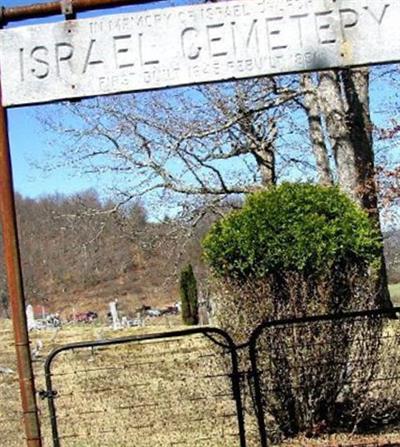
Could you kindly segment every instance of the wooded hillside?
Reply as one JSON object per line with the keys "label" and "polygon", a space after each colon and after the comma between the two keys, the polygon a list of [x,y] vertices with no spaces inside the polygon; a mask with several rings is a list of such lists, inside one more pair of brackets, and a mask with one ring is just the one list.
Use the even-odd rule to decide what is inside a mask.
{"label": "wooded hillside", "polygon": [[[173,302],[178,299],[177,279],[180,266],[189,261],[200,267],[199,234],[194,234],[184,243],[185,226],[168,219],[158,222],[149,222],[144,207],[137,203],[128,207],[121,207],[110,201],[103,203],[93,189],[73,196],[54,195],[37,199],[29,199],[17,194],[17,208],[26,298],[28,303],[42,304],[54,312],[70,312],[73,306],[83,310],[106,310],[109,300],[116,298],[126,307],[133,310],[142,304],[159,305]],[[3,298],[2,311],[6,314],[6,284],[3,260],[0,264],[0,290]]]}
{"label": "wooded hillside", "polygon": [[[123,208],[111,201],[102,202],[94,189],[71,196],[54,195],[36,199],[25,198],[17,193],[17,208],[26,296],[27,302],[44,305],[52,311],[69,313],[73,307],[84,310],[95,310],[106,311],[109,300],[117,298],[128,311],[144,304],[161,305],[176,301],[179,295],[177,283],[180,269],[186,262],[191,262],[201,279],[205,277],[201,258],[200,241],[212,218],[203,219],[198,228],[167,218],[160,222],[151,222],[147,217],[145,208],[138,203]],[[400,262],[399,257],[400,231],[393,231],[385,235],[385,249],[390,283],[400,282]],[[6,285],[3,261],[0,267],[1,312],[6,315]]]}

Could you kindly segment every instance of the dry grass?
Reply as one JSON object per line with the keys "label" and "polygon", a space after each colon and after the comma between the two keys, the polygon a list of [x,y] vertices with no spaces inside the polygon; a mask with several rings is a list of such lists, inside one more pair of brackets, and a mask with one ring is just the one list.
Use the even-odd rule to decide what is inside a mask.
{"label": "dry grass", "polygon": [[[54,389],[58,391],[56,402],[59,421],[59,431],[63,447],[157,447],[180,446],[239,447],[235,409],[232,399],[229,379],[225,375],[224,363],[221,359],[222,351],[211,341],[200,336],[193,336],[182,340],[176,339],[100,348],[94,350],[86,349],[65,352],[59,355],[54,363],[53,372]],[[44,387],[43,361],[48,352],[55,347],[77,341],[92,340],[161,331],[163,327],[134,328],[121,332],[89,325],[76,326],[65,326],[57,333],[52,330],[32,332],[32,346],[40,338],[45,346],[34,365],[38,390]],[[24,445],[20,414],[17,375],[0,373],[0,432],[3,446],[20,447]],[[388,435],[352,436],[340,435],[316,439],[301,438],[281,444],[287,447],[344,446],[361,444],[382,445],[400,445],[400,434],[393,433]],[[383,348],[380,377],[393,377],[372,390],[373,395],[381,399],[400,399],[400,366],[398,345],[386,343]],[[15,369],[15,361],[9,321],[0,321],[0,366]],[[45,446],[51,446],[47,401],[39,401]],[[398,322],[395,328],[390,326],[386,331],[390,340],[400,337]],[[249,447],[258,447],[253,425],[249,422],[248,427],[251,432]],[[247,405],[251,404],[251,399],[245,399]]]}
{"label": "dry grass", "polygon": [[[67,351],[57,356],[53,368],[53,387],[58,393],[56,403],[62,446],[147,447],[182,445],[193,446],[227,447],[237,445],[237,428],[235,404],[231,397],[230,381],[225,373],[220,351],[213,342],[202,336],[197,335],[182,339],[174,339],[98,348]],[[41,360],[34,363],[37,389],[44,388],[43,359],[47,352],[57,345],[79,341],[122,336],[160,330],[161,327],[124,330],[119,333],[105,329],[88,326],[62,328],[56,335],[54,331],[41,331],[32,334],[32,345],[40,337],[45,347]],[[1,374],[0,385],[3,390],[0,406],[0,431],[8,446],[23,446],[19,416],[19,406],[16,374]],[[7,346],[7,350],[2,351],[0,365],[14,367],[9,323],[3,322],[0,334],[2,346]],[[51,446],[50,428],[46,402],[40,401],[45,446]]]}

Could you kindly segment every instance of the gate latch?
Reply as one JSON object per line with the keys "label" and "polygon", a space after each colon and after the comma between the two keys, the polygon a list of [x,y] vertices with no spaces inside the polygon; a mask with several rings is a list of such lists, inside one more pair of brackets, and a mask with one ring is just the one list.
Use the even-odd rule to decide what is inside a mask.
{"label": "gate latch", "polygon": [[40,390],[39,389],[38,394],[41,400],[53,398],[57,396],[58,392],[54,390]]}

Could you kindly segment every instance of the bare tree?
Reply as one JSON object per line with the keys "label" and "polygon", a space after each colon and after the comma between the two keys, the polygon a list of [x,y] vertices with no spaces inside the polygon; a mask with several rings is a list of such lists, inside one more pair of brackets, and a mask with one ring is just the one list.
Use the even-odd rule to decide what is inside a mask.
{"label": "bare tree", "polygon": [[60,112],[72,114],[71,126],[66,126],[59,113],[47,113],[42,120],[47,129],[63,135],[67,141],[54,167],[67,162],[87,174],[100,174],[106,172],[119,175],[124,187],[114,189],[122,200],[127,201],[142,196],[183,198],[209,196],[216,199],[208,203],[224,202],[227,197],[252,191],[263,185],[274,183],[276,179],[275,163],[280,120],[285,112],[285,107],[294,107],[293,99],[301,94],[289,82],[279,83],[273,78],[235,83],[182,89],[166,92],[147,93],[142,95],[104,98],[63,105]]}
{"label": "bare tree", "polygon": [[[145,196],[147,201],[168,204],[174,215],[181,210],[195,222],[204,214],[204,205],[216,212],[226,203],[229,197],[236,198],[285,178],[294,179],[299,171],[303,177],[329,185],[336,183],[365,209],[379,226],[378,196],[375,175],[373,137],[369,106],[369,69],[360,68],[352,70],[328,71],[319,74],[262,79],[180,89],[169,91],[104,98],[67,104],[57,108],[57,113],[47,113],[42,120],[48,130],[64,135],[63,148],[53,160],[53,167],[67,163],[76,167],[84,174],[112,174],[119,178],[118,183],[124,187],[114,187],[120,204]],[[383,261],[378,301],[381,305],[390,306]],[[73,119],[63,120],[62,113],[72,114]]]}
{"label": "bare tree", "polygon": [[[94,190],[89,190],[73,196],[56,195],[44,197],[34,200],[17,195],[17,212],[21,245],[25,288],[30,299],[46,299],[49,294],[70,290],[78,286],[92,286],[100,282],[116,278],[135,268],[138,258],[144,249],[142,242],[143,234],[148,226],[144,210],[139,204],[133,204],[128,208],[120,209],[116,203],[102,203]],[[4,275],[0,274],[0,285]]]}

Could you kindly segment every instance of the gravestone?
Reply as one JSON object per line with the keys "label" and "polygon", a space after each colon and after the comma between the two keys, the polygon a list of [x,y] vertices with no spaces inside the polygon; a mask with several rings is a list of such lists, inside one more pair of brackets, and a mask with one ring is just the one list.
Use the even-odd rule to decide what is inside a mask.
{"label": "gravestone", "polygon": [[27,305],[26,310],[27,323],[28,331],[30,331],[37,328],[37,324],[34,315],[34,313],[32,305],[28,304],[30,305]]}
{"label": "gravestone", "polygon": [[118,315],[117,304],[118,304],[117,300],[116,300],[109,303],[109,306],[112,319],[112,326],[113,330],[116,330],[121,328],[121,323]]}

